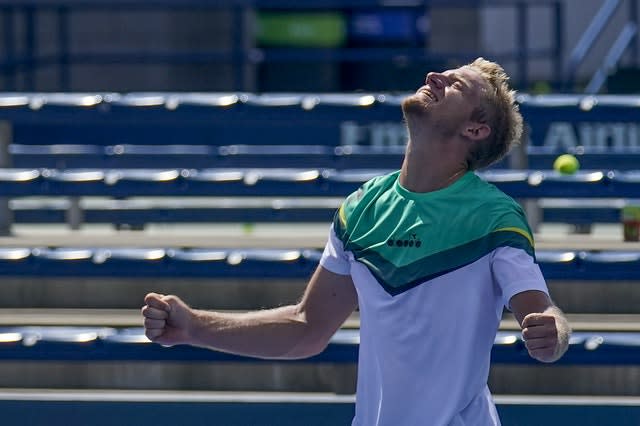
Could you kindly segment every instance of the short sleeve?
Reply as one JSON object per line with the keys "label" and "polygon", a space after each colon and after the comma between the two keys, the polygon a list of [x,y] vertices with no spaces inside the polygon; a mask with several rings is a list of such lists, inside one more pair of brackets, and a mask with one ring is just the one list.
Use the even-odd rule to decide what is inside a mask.
{"label": "short sleeve", "polygon": [[343,243],[336,235],[332,225],[329,235],[329,237],[320,261],[320,265],[332,272],[341,275],[349,275],[351,270],[349,259],[346,253],[345,254]]}
{"label": "short sleeve", "polygon": [[494,251],[492,259],[492,273],[495,281],[501,290],[503,303],[506,308],[510,309],[509,303],[512,297],[521,292],[531,290],[537,290],[549,294],[548,289],[540,268],[535,262],[532,256],[520,248],[515,248],[506,246],[498,248]]}

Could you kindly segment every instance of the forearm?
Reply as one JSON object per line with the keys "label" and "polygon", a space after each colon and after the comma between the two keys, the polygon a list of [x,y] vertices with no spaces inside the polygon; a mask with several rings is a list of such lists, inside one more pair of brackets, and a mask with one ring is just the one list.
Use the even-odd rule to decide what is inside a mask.
{"label": "forearm", "polygon": [[188,344],[243,355],[264,358],[301,358],[315,355],[324,349],[332,336],[357,305],[357,295],[350,277],[336,274],[319,267],[314,274],[300,302],[295,305],[266,310],[243,313],[226,313],[197,310],[190,307],[177,296],[150,293],[145,296],[145,304],[142,308],[146,336],[149,340],[164,345]]}
{"label": "forearm", "polygon": [[191,344],[197,346],[205,347],[231,353],[262,358],[299,358],[312,355],[324,347],[323,342],[313,344],[310,340],[311,334],[304,315],[297,305],[292,305],[273,309],[243,313],[225,313],[194,310],[190,326]]}

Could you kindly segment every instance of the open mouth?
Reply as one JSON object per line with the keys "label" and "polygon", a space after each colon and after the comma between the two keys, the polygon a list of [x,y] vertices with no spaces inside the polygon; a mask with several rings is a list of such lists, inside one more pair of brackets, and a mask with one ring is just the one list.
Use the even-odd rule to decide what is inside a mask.
{"label": "open mouth", "polygon": [[420,89],[419,90],[418,92],[423,94],[432,100],[433,102],[437,102],[438,100],[436,96],[430,90],[425,87],[424,87]]}

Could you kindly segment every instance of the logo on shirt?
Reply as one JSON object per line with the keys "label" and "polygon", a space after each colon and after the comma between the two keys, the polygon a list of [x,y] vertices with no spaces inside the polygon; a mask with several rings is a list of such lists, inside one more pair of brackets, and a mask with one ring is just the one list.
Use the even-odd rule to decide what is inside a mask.
{"label": "logo on shirt", "polygon": [[411,234],[410,239],[389,239],[386,244],[391,247],[413,247],[418,248],[421,246],[422,242],[417,238],[416,234]]}

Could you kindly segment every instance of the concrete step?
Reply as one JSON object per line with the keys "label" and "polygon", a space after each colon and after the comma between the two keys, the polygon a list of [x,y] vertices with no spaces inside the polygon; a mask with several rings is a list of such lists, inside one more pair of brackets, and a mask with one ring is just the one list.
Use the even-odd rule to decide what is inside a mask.
{"label": "concrete step", "polygon": [[[87,389],[226,391],[261,392],[327,392],[339,394],[354,394],[356,388],[357,366],[353,364],[329,364],[290,362],[223,362],[219,363],[193,362],[105,362],[2,361],[0,365],[0,387],[24,388]],[[593,366],[541,364],[526,365],[492,365],[489,378],[489,386],[494,393],[505,394],[566,395],[637,396],[640,379],[640,366],[631,365],[619,366]]]}
{"label": "concrete step", "polygon": [[[115,230],[111,225],[86,225],[77,230],[71,230],[67,225],[14,225],[10,235],[0,236],[0,247],[37,247],[41,246],[86,247],[102,246],[107,247],[127,246],[133,247],[203,247],[248,248],[324,248],[330,227],[328,223],[280,224],[227,223],[223,224],[151,224],[143,230]],[[623,242],[622,237],[622,226],[610,225],[595,225],[589,234],[574,234],[567,226],[555,225],[544,225],[534,236],[537,249],[608,250],[640,250],[640,242]]]}
{"label": "concrete step", "polygon": [[[109,309],[137,309],[142,306],[144,296],[149,292],[178,295],[192,306],[203,309],[239,309],[244,310],[273,307],[296,302],[302,296],[307,282],[302,279],[276,279],[254,280],[249,279],[149,278],[140,277],[122,278],[47,278],[3,277],[0,281],[0,309],[40,308]],[[549,281],[548,285],[554,302],[568,313],[623,314],[640,314],[640,282],[632,281]]]}

